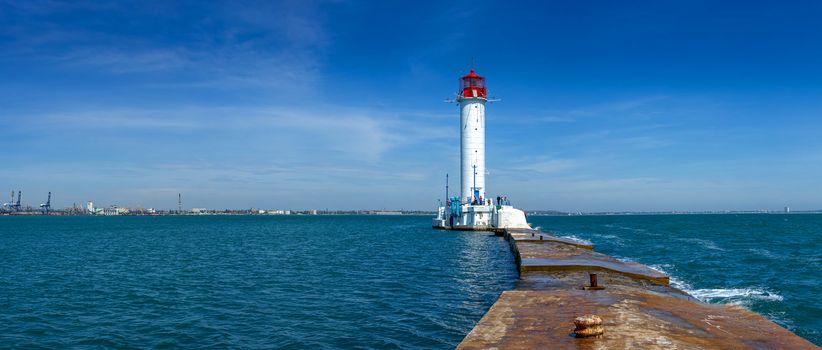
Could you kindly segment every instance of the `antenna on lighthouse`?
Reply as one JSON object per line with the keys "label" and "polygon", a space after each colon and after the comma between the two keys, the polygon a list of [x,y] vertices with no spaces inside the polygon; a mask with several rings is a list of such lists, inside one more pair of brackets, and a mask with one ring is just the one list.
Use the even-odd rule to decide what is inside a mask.
{"label": "antenna on lighthouse", "polygon": [[449,175],[447,172],[446,177],[446,187],[445,185],[446,192],[445,203],[447,204],[449,201]]}

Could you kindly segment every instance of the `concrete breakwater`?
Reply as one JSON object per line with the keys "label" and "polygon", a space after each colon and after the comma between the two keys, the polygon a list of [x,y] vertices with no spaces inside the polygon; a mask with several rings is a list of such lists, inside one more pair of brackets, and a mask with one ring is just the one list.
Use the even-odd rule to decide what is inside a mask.
{"label": "concrete breakwater", "polygon": [[[739,306],[702,303],[678,289],[669,286],[669,276],[641,264],[621,261],[594,251],[592,245],[530,229],[508,229],[499,233],[509,242],[521,276],[514,290],[503,292],[498,300],[459,345],[458,349],[692,349],[820,349],[815,345],[757,314]],[[581,338],[574,336],[574,319],[585,315],[597,315],[602,321],[603,334],[595,337]]]}

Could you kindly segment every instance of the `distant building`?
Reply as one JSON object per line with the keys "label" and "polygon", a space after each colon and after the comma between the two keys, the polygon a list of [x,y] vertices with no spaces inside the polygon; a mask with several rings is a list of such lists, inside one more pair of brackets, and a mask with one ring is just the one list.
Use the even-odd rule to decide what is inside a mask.
{"label": "distant building", "polygon": [[95,208],[91,206],[91,202],[89,202],[91,209],[90,214],[94,215],[113,216],[129,214],[130,210],[127,208],[122,208],[115,205],[105,208]]}
{"label": "distant building", "polygon": [[311,210],[310,213],[312,215],[318,215],[318,211],[315,209],[316,210]]}
{"label": "distant building", "polygon": [[209,210],[205,208],[193,208],[192,207],[191,212],[196,214],[205,213]]}
{"label": "distant building", "polygon": [[785,206],[784,208],[784,212],[786,213],[790,213],[790,208],[789,206]]}
{"label": "distant building", "polygon": [[94,214],[95,212],[95,210],[94,205],[92,201],[88,201],[87,203],[87,207],[86,208],[89,214]]}
{"label": "distant building", "polygon": [[268,210],[267,213],[271,215],[290,215],[292,211],[288,210]]}
{"label": "distant building", "polygon": [[121,214],[121,210],[119,210],[124,208],[118,208],[116,205],[105,208],[98,208],[95,210],[95,214],[99,215],[108,216],[116,216]]}

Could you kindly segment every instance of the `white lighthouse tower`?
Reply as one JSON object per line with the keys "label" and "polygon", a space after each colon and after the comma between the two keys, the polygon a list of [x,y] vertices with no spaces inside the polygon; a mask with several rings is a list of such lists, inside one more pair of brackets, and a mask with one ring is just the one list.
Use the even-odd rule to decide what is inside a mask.
{"label": "white lighthouse tower", "polygon": [[460,79],[460,90],[457,97],[457,101],[460,105],[461,119],[461,198],[464,205],[477,205],[486,204],[485,187],[485,106],[487,99],[485,84],[485,78],[478,75],[472,70]]}
{"label": "white lighthouse tower", "polygon": [[433,227],[450,229],[471,230],[491,230],[509,228],[521,228],[528,227],[523,212],[510,206],[506,198],[498,196],[495,200],[486,197],[485,171],[485,106],[488,101],[485,78],[476,74],[472,68],[469,73],[461,78],[456,100],[460,107],[461,167],[461,186],[460,197],[446,198],[446,205],[439,208],[437,217],[433,221]]}

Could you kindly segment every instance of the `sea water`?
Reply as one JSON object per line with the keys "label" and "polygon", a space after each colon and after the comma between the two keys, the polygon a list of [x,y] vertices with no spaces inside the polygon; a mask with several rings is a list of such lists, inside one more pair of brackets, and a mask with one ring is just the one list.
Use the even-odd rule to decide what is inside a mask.
{"label": "sea water", "polygon": [[183,217],[0,217],[0,348],[66,347],[87,346],[97,347],[276,348],[310,349],[353,348],[450,348],[458,343],[504,290],[513,288],[517,274],[506,242],[487,233],[434,231],[427,216],[187,216]]}
{"label": "sea water", "polygon": [[[514,288],[517,275],[512,255],[505,241],[488,233],[431,230],[428,216],[188,216],[180,217],[0,217],[0,348],[65,347],[143,348],[147,347],[230,348],[420,348],[452,348],[465,336],[504,290]],[[674,284],[707,302],[740,304],[760,313],[816,343],[820,344],[820,288],[819,279],[822,215],[685,215],[669,216],[529,217],[529,221],[555,233],[592,241],[598,251],[654,266],[672,275]]]}
{"label": "sea water", "polygon": [[607,216],[529,217],[529,222],[557,235],[573,237],[592,242],[595,250],[624,260],[640,262],[665,272],[671,276],[671,284],[708,303],[736,304],[757,312],[816,344],[822,344],[822,214],[723,214],[719,215],[617,215]]}

